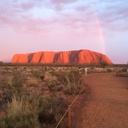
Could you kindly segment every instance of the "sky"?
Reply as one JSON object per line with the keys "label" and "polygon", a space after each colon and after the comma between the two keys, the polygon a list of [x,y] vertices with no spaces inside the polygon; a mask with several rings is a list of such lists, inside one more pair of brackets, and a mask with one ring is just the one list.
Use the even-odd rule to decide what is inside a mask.
{"label": "sky", "polygon": [[86,49],[102,53],[106,55],[111,59],[113,63],[118,64],[126,64],[128,61],[128,7],[127,0],[0,0],[0,61],[6,62],[10,62],[14,54],[21,53],[29,53],[41,51],[66,51],[75,50]]}

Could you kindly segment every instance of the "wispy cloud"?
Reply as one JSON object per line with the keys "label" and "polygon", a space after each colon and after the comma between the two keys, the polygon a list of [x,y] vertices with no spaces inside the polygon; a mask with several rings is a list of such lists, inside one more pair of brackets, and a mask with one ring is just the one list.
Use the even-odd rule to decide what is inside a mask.
{"label": "wispy cloud", "polygon": [[122,29],[126,30],[126,29],[128,25],[127,26],[128,18],[128,5],[124,3],[126,3],[126,1],[125,0],[123,1],[118,0],[114,1],[105,0],[101,0],[103,5],[103,9],[102,11],[98,9],[96,9],[100,12],[98,14],[99,16],[101,21],[105,28],[112,30],[124,30]]}
{"label": "wispy cloud", "polygon": [[78,0],[53,0],[51,1],[55,4],[65,3],[69,3],[77,1]]}
{"label": "wispy cloud", "polygon": [[[124,2],[120,2],[119,0],[111,2],[110,0],[92,0],[92,2],[90,2],[90,0],[85,1],[79,0],[58,0],[40,1],[42,0],[33,1],[27,0],[29,1],[22,2],[14,0],[13,2],[8,2],[4,1],[0,3],[0,21],[1,25],[5,26],[6,25],[14,28],[15,29],[24,30],[30,32],[37,32],[52,31],[54,31],[49,28],[55,28],[56,25],[61,27],[59,27],[59,29],[63,27],[68,28],[66,29],[77,30],[86,31],[87,27],[90,31],[94,27],[96,18],[96,14],[98,15],[99,19],[103,26],[104,27],[117,30],[120,29],[127,29],[128,15],[128,5],[123,5],[125,4]],[[35,11],[35,10],[40,10],[36,12]],[[75,3],[78,2],[77,4]]]}
{"label": "wispy cloud", "polygon": [[[36,45],[40,50],[42,45],[42,47],[48,49],[52,47],[60,49],[60,43],[64,44],[61,48],[62,49],[68,45],[64,43],[70,43],[70,48],[77,48],[89,46],[89,48],[93,48],[98,46],[101,50],[101,46],[95,45],[100,43],[99,31],[103,36],[102,29],[106,35],[105,36],[111,35],[113,33],[118,34],[121,41],[123,39],[127,41],[127,36],[123,35],[128,32],[128,7],[127,0],[0,0],[0,25],[1,29],[0,33],[1,41],[2,42],[8,42],[8,46],[10,47],[10,51],[12,51],[11,46],[14,41],[13,45],[16,44],[17,48],[14,48],[14,52],[20,46],[24,45],[22,43],[23,41],[25,45],[28,44],[28,46],[31,50],[30,44],[33,43],[33,51]],[[108,43],[109,44],[113,42],[119,43],[116,36],[115,37],[109,36]],[[78,42],[82,42],[84,45],[77,45]],[[3,44],[3,49],[3,51],[7,47]],[[3,56],[3,52],[1,52],[1,56]],[[37,41],[39,45],[37,46]],[[5,38],[8,36],[8,39]],[[108,48],[109,49],[112,47]],[[113,53],[113,48],[112,51]]]}
{"label": "wispy cloud", "polygon": [[22,3],[21,6],[23,10],[28,10],[33,8],[34,6],[35,8],[35,4],[33,2],[30,2],[26,3]]}

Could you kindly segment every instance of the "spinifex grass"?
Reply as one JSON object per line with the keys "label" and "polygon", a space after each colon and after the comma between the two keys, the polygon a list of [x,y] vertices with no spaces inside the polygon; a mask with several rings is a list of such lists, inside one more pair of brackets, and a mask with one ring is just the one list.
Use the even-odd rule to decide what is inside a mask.
{"label": "spinifex grass", "polygon": [[70,71],[53,72],[55,73],[52,75],[56,76],[57,80],[55,81],[51,81],[51,82],[50,86],[48,83],[48,87],[51,89],[49,90],[57,90],[57,89],[62,91],[66,94],[78,94],[82,88],[84,83],[83,84],[84,80],[83,82],[83,77],[78,71],[72,70]]}
{"label": "spinifex grass", "polygon": [[[67,100],[68,95],[64,95],[67,94],[78,94],[83,85],[82,75],[80,74],[79,73],[78,68],[70,67],[55,67],[29,66],[16,66],[12,67],[8,67],[0,68],[0,72],[1,74],[5,73],[4,76],[0,75],[0,104],[2,107],[0,108],[4,113],[4,115],[0,117],[0,128],[50,128],[55,126],[56,124],[60,119],[66,110],[68,105]],[[31,89],[32,91],[29,90]]]}
{"label": "spinifex grass", "polygon": [[31,101],[31,97],[27,98],[29,97],[23,97],[13,96],[12,99],[12,101],[7,103],[7,106],[5,114],[2,118],[1,116],[0,123],[0,127],[3,128],[28,128],[32,127],[35,128],[39,128],[40,126],[40,125],[37,119],[38,119],[38,113],[39,109],[38,104],[34,101],[36,100],[32,101],[34,100]]}
{"label": "spinifex grass", "polygon": [[55,125],[55,124],[59,119],[64,112],[67,107],[67,104],[64,104],[64,100],[62,98],[58,98],[55,96],[48,97],[40,96],[38,97],[34,95],[24,96],[17,96],[13,95],[12,98],[11,102],[9,102],[7,103],[7,107],[5,113],[0,119],[0,127],[3,128],[50,128],[50,127]]}

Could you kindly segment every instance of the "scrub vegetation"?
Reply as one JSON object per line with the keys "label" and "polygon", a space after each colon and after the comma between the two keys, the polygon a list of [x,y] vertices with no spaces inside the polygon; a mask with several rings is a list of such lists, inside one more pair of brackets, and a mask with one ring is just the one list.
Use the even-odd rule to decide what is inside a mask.
{"label": "scrub vegetation", "polygon": [[[57,66],[58,67],[46,66],[24,66],[20,65],[18,66],[14,65],[16,66],[0,66],[0,101],[0,127],[7,128],[51,128],[55,127],[58,122],[67,109],[69,104],[71,103],[71,99],[77,94],[79,93],[81,89],[85,86],[84,79],[83,81],[84,75],[80,74],[77,67],[64,67],[66,66],[61,67]],[[61,124],[61,125],[67,127],[65,126],[66,116],[65,118]]]}
{"label": "scrub vegetation", "polygon": [[[127,66],[119,66],[105,65],[105,67],[102,65],[93,65],[95,64],[87,65],[29,65],[31,64],[23,65],[10,65],[2,64],[0,67],[0,127],[3,128],[54,128],[61,118],[67,109],[69,105],[79,92],[84,88],[81,94],[88,92],[88,87],[86,84],[86,76],[84,73],[84,69],[86,66],[88,73],[100,73],[113,72],[117,75],[114,76],[128,76],[127,70]],[[60,123],[60,128],[66,127],[67,118],[65,117],[61,124]],[[80,66],[82,70],[79,71]]]}

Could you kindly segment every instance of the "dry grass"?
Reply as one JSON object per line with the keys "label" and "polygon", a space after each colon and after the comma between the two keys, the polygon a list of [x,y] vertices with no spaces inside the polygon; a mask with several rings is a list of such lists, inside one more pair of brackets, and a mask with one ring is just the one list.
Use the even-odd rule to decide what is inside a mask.
{"label": "dry grass", "polygon": [[[84,78],[85,78],[84,74],[80,74],[78,66],[38,66],[30,66],[32,65],[24,66],[17,66],[19,65],[11,66],[6,66],[2,65],[0,68],[0,111],[4,112],[3,116],[0,117],[0,127],[9,128],[15,128],[13,127],[20,128],[32,128],[30,127],[37,128],[50,128],[55,127],[56,124],[59,120],[67,108],[68,105],[79,91],[83,88],[84,84]],[[92,66],[88,66],[88,73],[105,72],[111,72],[120,70],[125,72],[119,72],[119,76],[128,76],[128,75],[125,70],[126,70],[126,67],[104,67],[106,68]],[[65,120],[62,122],[65,123]],[[84,71],[84,66],[83,69]]]}
{"label": "dry grass", "polygon": [[116,72],[116,74],[115,75],[119,77],[128,77],[128,72]]}
{"label": "dry grass", "polygon": [[0,111],[4,112],[3,116],[0,117],[0,127],[9,128],[15,128],[13,127],[20,128],[32,128],[30,127],[37,128],[50,128],[55,127],[56,124],[64,113],[67,108],[68,105],[71,101],[69,95],[68,97],[69,93],[72,97],[76,97],[75,96],[74,94],[78,94],[79,91],[82,87],[83,86],[81,73],[80,75],[77,67],[64,67],[36,66],[0,66],[0,79]]}

